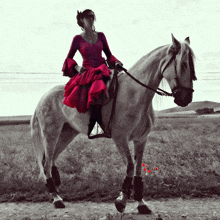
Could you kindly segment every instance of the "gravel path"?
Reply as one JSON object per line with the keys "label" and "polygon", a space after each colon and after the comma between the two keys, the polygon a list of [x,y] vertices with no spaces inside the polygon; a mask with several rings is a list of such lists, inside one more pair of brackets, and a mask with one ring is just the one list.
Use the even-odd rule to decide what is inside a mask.
{"label": "gravel path", "polygon": [[160,213],[164,219],[184,219],[180,216],[188,214],[188,215],[185,219],[191,219],[189,220],[198,219],[214,219],[214,215],[218,216],[215,219],[220,219],[220,211],[219,207],[220,203],[220,198],[208,198],[206,199],[192,199],[188,200],[178,199],[169,199],[155,200],[147,201],[148,206],[153,212],[152,216],[141,215],[137,215],[137,209],[136,211],[137,202],[129,202],[127,206],[123,216],[117,212],[115,208],[114,203],[99,203],[89,202],[65,203],[66,207],[65,209],[54,209],[53,205],[47,202],[39,203],[0,203],[0,219],[3,220],[7,219],[14,220],[36,220],[47,219],[51,220],[82,219],[92,219],[92,217],[96,217],[96,219],[109,219],[105,217],[108,212],[116,219],[120,219],[124,220],[129,219],[139,220],[144,219],[156,219],[157,213]]}

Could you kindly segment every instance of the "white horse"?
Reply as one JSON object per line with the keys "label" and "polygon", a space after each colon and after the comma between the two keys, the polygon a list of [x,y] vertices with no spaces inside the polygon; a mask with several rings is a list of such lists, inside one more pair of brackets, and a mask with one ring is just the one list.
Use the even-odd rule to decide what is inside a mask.
{"label": "white horse", "polygon": [[[119,82],[115,113],[112,122],[111,136],[119,151],[127,168],[127,175],[124,181],[120,195],[115,202],[116,207],[119,212],[123,212],[125,208],[127,200],[130,196],[131,188],[134,187],[134,200],[138,201],[138,207],[139,213],[151,214],[151,210],[148,208],[143,199],[143,184],[141,175],[142,165],[142,158],[148,135],[154,122],[154,114],[152,106],[152,102],[155,92],[144,87],[136,82],[125,73],[118,78]],[[53,88],[41,98],[37,106],[31,121],[31,133],[35,152],[42,176],[44,176],[47,188],[53,199],[54,206],[57,208],[64,208],[65,206],[62,199],[57,192],[60,182],[59,174],[55,165],[55,161],[59,155],[76,136],[80,133],[87,135],[89,120],[90,117],[89,112],[83,113],[79,113],[75,108],[71,108],[63,104],[64,85]],[[194,55],[192,50],[189,46],[190,42],[188,37],[182,42],[177,41],[172,34],[172,44],[159,47],[140,59],[129,71],[133,76],[144,84],[156,90],[161,82],[162,78],[166,79],[171,89],[176,104],[183,107],[188,105],[192,101],[193,85],[193,80],[196,80],[194,68]],[[106,128],[111,110],[111,102],[102,107],[102,115],[104,127]],[[134,162],[133,161],[128,145],[130,140],[134,142]],[[134,164],[135,162],[135,177],[134,174]]]}

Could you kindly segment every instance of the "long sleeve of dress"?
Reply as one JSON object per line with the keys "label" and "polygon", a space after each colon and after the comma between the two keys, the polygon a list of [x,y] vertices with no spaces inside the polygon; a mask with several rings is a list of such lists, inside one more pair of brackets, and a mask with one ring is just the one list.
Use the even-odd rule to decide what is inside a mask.
{"label": "long sleeve of dress", "polygon": [[102,35],[102,40],[103,46],[103,50],[107,57],[107,60],[110,65],[110,66],[114,67],[115,66],[115,62],[117,61],[121,63],[117,58],[113,56],[108,45],[106,38],[103,32]]}
{"label": "long sleeve of dress", "polygon": [[63,72],[63,76],[73,77],[77,72],[75,69],[75,67],[77,64],[77,63],[73,58],[78,48],[78,36],[75,36],[73,39],[69,52],[66,59],[65,59],[62,70]]}

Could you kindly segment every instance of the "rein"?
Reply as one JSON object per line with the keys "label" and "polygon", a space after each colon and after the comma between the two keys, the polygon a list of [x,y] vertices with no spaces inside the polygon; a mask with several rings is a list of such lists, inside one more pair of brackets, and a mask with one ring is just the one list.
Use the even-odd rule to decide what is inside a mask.
{"label": "rein", "polygon": [[[156,90],[144,84],[134,77],[128,72],[126,71],[128,70],[118,65],[118,68],[123,69],[121,70],[125,71],[126,74],[139,84],[144,87],[153,91],[159,95],[164,96],[168,96],[173,97],[173,93],[169,93],[164,90],[163,90],[159,88],[156,89]],[[173,58],[174,58],[175,61],[175,55],[173,55],[167,63],[163,71],[164,71]],[[176,62],[175,64],[175,73],[176,71]],[[161,91],[158,91],[159,90]]]}
{"label": "rein", "polygon": [[[121,67],[119,67],[123,70],[124,70],[126,74],[139,84],[144,87],[153,91],[159,95],[164,96],[173,96],[173,94],[171,93],[169,93],[159,88],[158,87],[157,90],[156,90],[146,85],[141,82],[134,77],[128,72],[127,71],[125,68]],[[159,90],[161,91],[156,91]]]}

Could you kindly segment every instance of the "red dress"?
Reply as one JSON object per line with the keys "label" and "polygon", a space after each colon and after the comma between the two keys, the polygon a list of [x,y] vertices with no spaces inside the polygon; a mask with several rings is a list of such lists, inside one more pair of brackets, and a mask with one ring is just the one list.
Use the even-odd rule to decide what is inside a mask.
{"label": "red dress", "polygon": [[[121,62],[112,55],[110,50],[104,33],[99,32],[97,42],[94,44],[92,44],[83,39],[81,35],[76,35],[73,39],[71,47],[67,57],[63,65],[62,71],[64,76],[72,77],[69,81],[65,86],[65,90],[63,103],[68,106],[74,108],[74,107],[81,113],[85,113],[89,108],[92,105],[104,94],[108,96],[107,88],[105,83],[110,79],[111,72],[105,64],[105,60],[102,56],[102,49],[107,57],[108,61],[113,67],[116,61]],[[78,49],[83,58],[83,66],[87,69],[83,74],[78,73],[74,68],[77,63],[73,58]]]}

